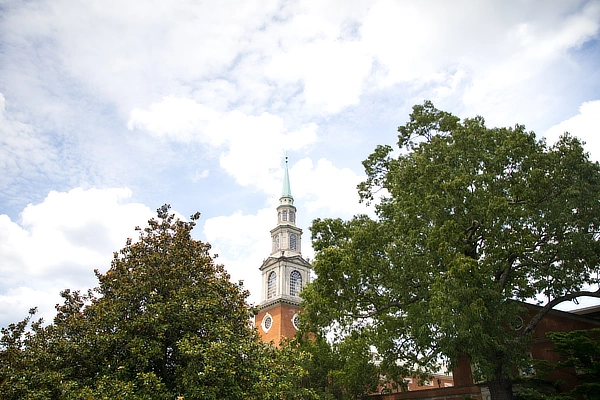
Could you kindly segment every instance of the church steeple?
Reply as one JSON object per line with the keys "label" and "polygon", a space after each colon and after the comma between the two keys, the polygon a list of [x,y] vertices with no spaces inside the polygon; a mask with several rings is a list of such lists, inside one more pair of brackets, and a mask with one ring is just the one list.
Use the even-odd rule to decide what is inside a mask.
{"label": "church steeple", "polygon": [[277,226],[270,231],[272,242],[271,255],[263,263],[260,268],[262,275],[262,289],[260,311],[255,318],[255,322],[263,339],[267,342],[273,341],[277,344],[284,337],[292,337],[297,329],[296,324],[297,314],[299,310],[301,288],[310,280],[310,263],[301,256],[301,243],[302,229],[296,226],[297,212],[291,192],[287,156],[286,158],[282,193],[277,210]]}
{"label": "church steeple", "polygon": [[279,200],[280,204],[277,208],[277,214],[278,218],[276,227],[271,231],[273,242],[271,256],[286,256],[300,255],[302,251],[300,250],[302,229],[296,227],[296,220],[297,210],[294,204],[294,199],[291,193],[288,166],[288,161],[286,156],[286,163],[285,168],[282,194]]}
{"label": "church steeple", "polygon": [[293,203],[293,198],[291,193],[289,177],[288,166],[288,158],[286,155],[285,164],[285,168],[283,186],[281,198],[287,197],[291,198]]}

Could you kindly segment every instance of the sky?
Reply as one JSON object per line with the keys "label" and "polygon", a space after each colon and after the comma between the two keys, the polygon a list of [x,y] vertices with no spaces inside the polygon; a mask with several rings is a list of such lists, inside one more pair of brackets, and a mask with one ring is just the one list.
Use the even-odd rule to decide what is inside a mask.
{"label": "sky", "polygon": [[365,178],[361,162],[380,144],[395,144],[398,126],[406,122],[412,106],[429,99],[438,107],[463,118],[483,115],[489,127],[522,124],[552,144],[566,130],[585,141],[592,160],[600,160],[600,1],[556,0],[460,1],[381,1],[232,0],[228,1],[88,0],[0,0],[0,327],[23,319],[29,308],[38,306],[39,315],[50,321],[63,289],[85,289],[97,285],[93,270],[107,271],[113,254],[165,203],[183,217],[202,212],[193,236],[209,243],[234,280],[243,280],[252,304],[260,302],[260,264],[270,253],[270,229],[274,228],[287,153],[292,193],[298,210],[297,224],[303,229],[303,256],[313,258],[308,227],[315,218],[336,217],[345,218],[370,211],[358,201],[356,185]]}

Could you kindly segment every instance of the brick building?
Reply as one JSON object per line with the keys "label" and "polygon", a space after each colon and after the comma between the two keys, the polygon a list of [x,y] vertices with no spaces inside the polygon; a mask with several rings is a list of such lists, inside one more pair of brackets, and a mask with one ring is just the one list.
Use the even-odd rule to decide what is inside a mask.
{"label": "brick building", "polygon": [[[600,306],[595,306],[569,312],[554,310],[549,311],[535,328],[532,335],[532,342],[529,352],[533,360],[544,360],[554,364],[559,360],[559,354],[552,351],[553,344],[546,336],[548,332],[568,332],[576,330],[585,330],[600,328]],[[439,387],[427,388],[422,385],[412,389],[417,391],[412,391],[409,386],[409,392],[382,394],[367,396],[371,399],[392,400],[410,400],[414,399],[433,400],[461,400],[467,397],[477,400],[490,400],[490,395],[484,382],[473,382],[472,368],[468,358],[464,357],[458,361],[458,366],[453,371],[453,387]],[[546,379],[551,382],[559,382],[558,390],[564,392],[573,389],[579,382],[573,371],[561,370],[550,373]],[[529,314],[528,318],[524,318],[523,325],[540,310],[539,306],[525,304]],[[515,385],[514,389],[518,390],[519,386]],[[527,373],[536,373],[533,370]]]}

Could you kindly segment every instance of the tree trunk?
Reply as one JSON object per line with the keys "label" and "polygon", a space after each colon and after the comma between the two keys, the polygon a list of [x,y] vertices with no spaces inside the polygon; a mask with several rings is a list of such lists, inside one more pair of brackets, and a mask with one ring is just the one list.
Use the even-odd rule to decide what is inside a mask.
{"label": "tree trunk", "polygon": [[513,400],[512,381],[501,375],[499,375],[492,380],[488,382],[488,386],[491,396],[491,400]]}

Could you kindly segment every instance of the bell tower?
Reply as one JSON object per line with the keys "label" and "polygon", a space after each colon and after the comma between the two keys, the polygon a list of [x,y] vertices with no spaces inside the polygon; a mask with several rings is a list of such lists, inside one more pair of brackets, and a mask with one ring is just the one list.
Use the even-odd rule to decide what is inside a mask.
{"label": "bell tower", "polygon": [[297,212],[291,192],[288,168],[288,161],[286,156],[286,161],[282,194],[277,209],[277,226],[270,231],[271,237],[271,255],[265,259],[260,267],[262,278],[261,302],[259,306],[259,311],[255,318],[255,324],[264,342],[273,342],[277,346],[284,337],[290,338],[295,335],[297,328],[297,313],[299,312],[301,299],[299,295],[302,288],[310,280],[310,263],[301,256],[301,241],[302,229],[296,226]]}

